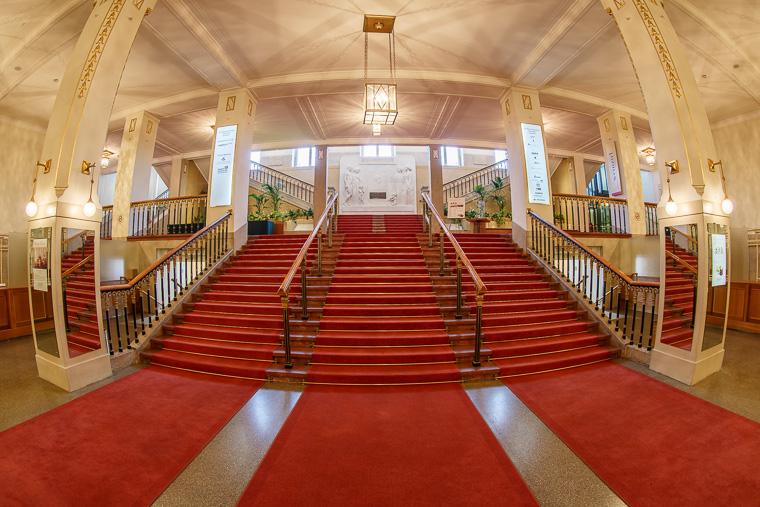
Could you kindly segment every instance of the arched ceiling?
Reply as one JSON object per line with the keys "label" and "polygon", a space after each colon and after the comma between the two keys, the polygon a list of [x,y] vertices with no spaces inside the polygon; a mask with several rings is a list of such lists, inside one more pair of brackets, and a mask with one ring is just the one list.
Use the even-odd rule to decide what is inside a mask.
{"label": "arched ceiling", "polygon": [[[617,27],[598,0],[280,0],[260,3],[247,0],[159,0],[153,12],[145,19],[127,63],[113,108],[106,148],[118,152],[125,115],[144,109],[161,118],[155,158],[207,153],[211,146],[218,91],[247,86],[258,99],[253,145],[262,149],[314,144],[355,144],[378,141],[361,122],[364,40],[362,25],[364,14],[395,15],[396,60],[399,86],[399,117],[395,125],[384,127],[381,142],[444,143],[475,147],[505,147],[504,130],[498,99],[512,85],[539,88],[550,152],[602,156],[596,117],[611,106],[631,113],[639,147],[652,145],[643,98]],[[0,120],[13,121],[44,132],[67,61],[91,10],[90,0],[0,0]],[[665,8],[690,58],[711,123],[729,122],[760,113],[760,2],[749,0],[669,0]],[[370,76],[387,76],[388,46],[385,36],[372,34],[369,49]]]}

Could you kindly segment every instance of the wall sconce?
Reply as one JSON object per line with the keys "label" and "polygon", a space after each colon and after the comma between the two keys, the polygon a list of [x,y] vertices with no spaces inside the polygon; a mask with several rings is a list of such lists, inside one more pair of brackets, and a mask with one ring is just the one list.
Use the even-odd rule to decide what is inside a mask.
{"label": "wall sconce", "polygon": [[91,176],[91,181],[89,198],[87,202],[83,205],[83,211],[84,215],[88,217],[92,217],[95,213],[96,207],[92,199],[92,192],[94,181],[94,171],[95,163],[89,163],[83,160],[81,172],[84,174],[87,174]]}
{"label": "wall sconce", "polygon": [[677,203],[672,199],[670,181],[670,174],[674,174],[679,172],[678,163],[676,159],[671,162],[666,162],[665,165],[668,170],[669,168],[667,180],[669,198],[666,204],[666,211],[668,215],[673,216],[677,213],[678,209]]}
{"label": "wall sconce", "polygon": [[101,161],[101,168],[104,169],[108,168],[110,163],[110,158],[114,153],[104,149]]}
{"label": "wall sconce", "polygon": [[655,165],[655,149],[650,147],[643,149],[641,153],[644,153],[646,157],[646,161],[648,165],[653,166]]}
{"label": "wall sconce", "polygon": [[52,159],[48,159],[44,164],[39,162],[38,161],[35,167],[35,173],[33,183],[33,187],[32,194],[30,200],[26,205],[25,212],[27,216],[32,217],[36,215],[38,207],[34,199],[36,188],[38,169],[41,165],[44,169],[43,173],[48,173],[50,170],[52,162]]}
{"label": "wall sconce", "polygon": [[372,132],[373,136],[378,136],[382,135],[382,131],[381,126],[380,124],[373,124],[372,127]]}
{"label": "wall sconce", "polygon": [[720,171],[722,182],[722,187],[724,194],[724,199],[721,204],[721,208],[726,215],[731,214],[734,208],[733,203],[728,197],[727,195],[725,183],[725,178],[722,166],[722,161],[715,162],[708,158],[708,167],[711,172],[715,172],[715,166],[720,166]]}

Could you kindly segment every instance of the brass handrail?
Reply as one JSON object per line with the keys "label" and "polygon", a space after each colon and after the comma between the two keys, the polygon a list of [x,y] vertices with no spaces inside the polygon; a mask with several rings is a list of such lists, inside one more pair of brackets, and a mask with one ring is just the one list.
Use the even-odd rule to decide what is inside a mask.
{"label": "brass handrail", "polygon": [[322,227],[327,219],[328,223],[326,228],[330,237],[328,248],[332,247],[331,235],[332,229],[329,219],[332,215],[333,207],[338,197],[337,191],[328,199],[323,212],[319,219],[314,225],[314,229],[305,242],[292,264],[277,292],[280,296],[283,312],[285,358],[285,368],[290,370],[293,366],[291,358],[289,324],[289,290],[296,272],[300,266],[302,286],[301,294],[302,304],[302,320],[308,320],[306,285],[307,268],[305,258],[314,239],[318,237],[318,275],[322,275],[321,269]]}
{"label": "brass handrail", "polygon": [[610,197],[594,196],[572,194],[556,193],[552,193],[552,197],[559,197],[570,198],[578,200],[596,201],[624,203],[627,203],[627,199],[614,198]]}
{"label": "brass handrail", "polygon": [[678,256],[669,251],[666,250],[665,252],[667,256],[673,259],[680,264],[685,267],[691,272],[696,275],[698,275],[698,270],[689,264]]}
{"label": "brass handrail", "polygon": [[84,235],[87,235],[90,231],[85,230],[63,241],[62,244],[65,245],[70,242]]}
{"label": "brass handrail", "polygon": [[[456,318],[461,318],[462,292],[462,266],[466,267],[473,281],[475,287],[476,309],[475,343],[474,356],[472,363],[475,367],[481,366],[480,353],[482,342],[481,332],[482,328],[482,309],[485,293],[488,289],[479,276],[459,244],[446,226],[443,219],[434,206],[428,193],[423,191],[421,195],[426,207],[430,214],[436,218],[441,230],[439,238],[440,248],[440,275],[444,276],[444,235],[448,238],[454,248],[456,255],[457,279],[457,309]],[[432,247],[432,223],[428,223],[431,240],[428,245]]]}
{"label": "brass handrail", "polygon": [[62,273],[61,278],[64,279],[80,268],[87,263],[93,260],[95,254],[91,254],[78,263]]}
{"label": "brass handrail", "polygon": [[698,247],[698,241],[692,238],[688,235],[677,229],[673,227],[668,227],[669,230],[681,235],[687,239],[690,242],[694,244]]}
{"label": "brass handrail", "polygon": [[166,202],[173,201],[187,201],[198,200],[207,198],[207,194],[202,194],[200,195],[186,196],[165,198],[159,199],[152,199],[140,201],[135,201],[130,204],[131,207],[137,205],[152,203]]}

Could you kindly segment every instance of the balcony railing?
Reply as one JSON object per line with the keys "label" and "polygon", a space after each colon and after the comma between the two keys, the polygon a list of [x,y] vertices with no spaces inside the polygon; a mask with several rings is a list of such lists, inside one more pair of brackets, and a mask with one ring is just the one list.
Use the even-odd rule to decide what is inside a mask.
{"label": "balcony railing", "polygon": [[505,181],[505,185],[508,184],[507,180],[509,177],[508,160],[506,159],[446,183],[443,187],[443,192],[444,202],[447,202],[450,197],[460,197],[473,192],[478,185],[488,186],[498,177]]}
{"label": "balcony railing", "polygon": [[199,231],[186,241],[168,253],[126,284],[100,286],[104,319],[105,321],[106,343],[109,344],[109,353],[114,354],[114,346],[121,352],[124,348],[131,349],[133,343],[139,343],[140,336],[146,334],[146,328],[152,328],[154,323],[192,284],[230,250],[228,238],[230,213],[227,213],[212,224]]}
{"label": "balcony railing", "polygon": [[646,235],[659,235],[658,219],[657,212],[657,204],[645,202],[645,209],[646,231]]}
{"label": "balcony railing", "polygon": [[566,194],[553,194],[553,212],[555,217],[554,222],[559,228],[568,231],[589,233],[624,234],[629,234],[628,213],[628,207],[627,200],[603,197]]}
{"label": "balcony railing", "polygon": [[255,162],[251,162],[250,178],[262,184],[268,184],[279,188],[281,192],[285,193],[306,202],[313,204],[314,200],[314,186],[304,181]]}
{"label": "balcony railing", "polygon": [[161,199],[133,202],[130,208],[130,227],[129,236],[136,237],[184,234],[192,234],[205,226],[207,195],[198,195],[173,198]]}
{"label": "balcony railing", "polygon": [[529,210],[532,231],[530,249],[574,288],[598,313],[610,325],[614,324],[614,332],[621,342],[649,350],[653,347],[656,325],[659,291],[659,282],[635,281],[626,275],[563,231]]}
{"label": "balcony railing", "polygon": [[113,206],[112,205],[108,206],[102,206],[102,214],[100,230],[100,237],[103,239],[111,238],[112,234],[113,212]]}

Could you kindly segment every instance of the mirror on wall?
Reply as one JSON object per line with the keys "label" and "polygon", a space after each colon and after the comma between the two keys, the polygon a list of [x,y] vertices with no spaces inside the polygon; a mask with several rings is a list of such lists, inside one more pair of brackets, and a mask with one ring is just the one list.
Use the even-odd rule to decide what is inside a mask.
{"label": "mirror on wall", "polygon": [[63,301],[69,357],[73,358],[101,347],[99,323],[97,317],[94,260],[94,247],[95,231],[69,228],[61,228],[61,261]]}
{"label": "mirror on wall", "polygon": [[676,226],[665,227],[665,297],[662,327],[661,343],[688,351],[691,350],[693,341],[696,294],[698,279],[698,264],[699,242],[697,224],[685,224]]}
{"label": "mirror on wall", "polygon": [[722,343],[726,327],[728,311],[728,283],[729,277],[728,270],[729,248],[728,226],[714,223],[708,223],[707,227],[709,291],[708,304],[708,316],[706,320],[702,348],[703,352]]}
{"label": "mirror on wall", "polygon": [[[51,264],[51,249],[52,227],[42,227],[30,229],[29,242],[29,286],[31,307],[30,312],[31,325],[36,329],[36,324],[45,318],[48,314],[52,314],[52,305],[50,296],[51,286],[50,268]],[[41,351],[56,357],[61,357],[54,329],[35,332],[36,348]]]}

